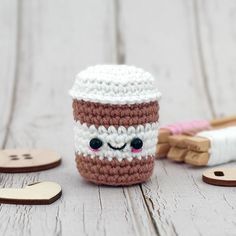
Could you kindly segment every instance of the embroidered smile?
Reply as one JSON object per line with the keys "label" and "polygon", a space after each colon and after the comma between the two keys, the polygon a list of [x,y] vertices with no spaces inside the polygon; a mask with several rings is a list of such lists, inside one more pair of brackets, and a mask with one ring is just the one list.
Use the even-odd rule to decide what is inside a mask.
{"label": "embroidered smile", "polygon": [[108,145],[111,149],[116,150],[123,150],[125,148],[126,144],[126,142],[123,146],[119,147],[113,147],[109,142]]}

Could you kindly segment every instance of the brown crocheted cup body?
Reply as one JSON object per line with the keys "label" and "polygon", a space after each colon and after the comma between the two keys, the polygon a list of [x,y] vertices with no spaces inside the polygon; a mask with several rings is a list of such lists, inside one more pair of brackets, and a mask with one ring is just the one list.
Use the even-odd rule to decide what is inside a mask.
{"label": "brown crocheted cup body", "polygon": [[131,161],[125,160],[119,161],[114,158],[111,162],[107,159],[101,161],[98,157],[92,158],[81,155],[76,155],[76,161],[77,167],[81,175],[82,176],[89,181],[98,184],[117,186],[122,186],[131,185],[144,182],[148,180],[152,174],[154,166],[154,157],[141,158],[141,160],[135,159]]}
{"label": "brown crocheted cup body", "polygon": [[139,104],[125,105],[118,105],[102,104],[91,102],[80,101],[74,100],[73,103],[73,113],[75,121],[79,121],[88,125],[95,125],[96,127],[103,126],[107,128],[110,126],[114,126],[116,127],[121,126],[128,127],[132,126],[143,125],[149,123],[157,122],[159,118],[159,105],[157,101],[153,102]]}
{"label": "brown crocheted cup body", "polygon": [[76,162],[78,170],[82,177],[91,182],[98,184],[118,186],[124,186],[136,184],[144,182],[149,179],[153,172],[158,132],[159,108],[158,98],[161,96],[155,88],[152,76],[143,70],[128,66],[116,66],[98,66],[92,67],[80,73],[70,93],[73,98],[73,112],[75,123],[74,129],[75,139]]}
{"label": "brown crocheted cup body", "polygon": [[[157,131],[152,129],[151,124],[155,124],[158,120],[158,114],[159,106],[157,102],[135,105],[107,105],[89,102],[73,100],[73,104],[74,118],[76,122],[80,124],[76,137],[76,143],[82,144],[83,141],[81,137],[85,137],[84,133],[88,133],[91,127],[93,127],[91,138],[88,138],[83,147],[88,146],[91,152],[83,153],[76,153],[76,159],[77,167],[82,177],[91,182],[99,184],[118,186],[126,186],[144,182],[148,180],[152,174],[154,166],[154,155],[142,156],[141,159],[138,153],[136,158],[134,153],[132,157],[132,147],[129,147],[133,137],[139,137],[139,133],[147,133],[141,135],[143,139],[154,139],[150,141],[154,142],[156,137],[152,137],[153,132],[157,137]],[[92,157],[91,147],[89,147],[89,141],[94,137],[109,137],[109,130],[112,126],[114,130],[119,130],[119,127],[123,127],[125,133],[119,135],[127,135],[127,140],[131,135],[130,141],[126,143],[126,147],[128,148],[130,157],[123,159],[119,159],[115,156],[110,159],[103,155],[101,160],[98,150]],[[111,150],[118,155],[124,151],[122,150],[112,150],[109,144],[111,143],[101,139],[107,151]],[[141,127],[145,127],[149,125],[151,126],[146,130],[140,131],[128,134],[131,127],[137,130]],[[115,132],[111,132],[110,135],[118,138],[120,136]],[[103,130],[100,133],[101,126]],[[148,148],[151,145],[147,145]]]}

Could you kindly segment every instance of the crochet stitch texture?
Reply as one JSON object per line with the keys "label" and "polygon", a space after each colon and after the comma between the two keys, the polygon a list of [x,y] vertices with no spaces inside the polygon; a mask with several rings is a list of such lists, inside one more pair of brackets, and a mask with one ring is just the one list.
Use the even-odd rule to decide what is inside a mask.
{"label": "crochet stitch texture", "polygon": [[76,161],[77,167],[81,175],[86,179],[97,184],[114,185],[128,185],[140,183],[149,179],[153,171],[156,147],[158,134],[159,106],[158,102],[161,95],[154,85],[154,79],[151,74],[133,66],[121,65],[97,65],[86,69],[78,74],[70,93],[73,99],[73,111],[75,122],[74,128],[75,140]]}

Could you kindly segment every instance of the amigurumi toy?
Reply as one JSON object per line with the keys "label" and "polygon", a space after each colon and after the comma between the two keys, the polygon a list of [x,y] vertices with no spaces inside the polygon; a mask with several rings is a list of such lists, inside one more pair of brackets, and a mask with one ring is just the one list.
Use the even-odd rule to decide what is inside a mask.
{"label": "amigurumi toy", "polygon": [[133,66],[121,65],[96,65],[88,68],[78,74],[70,93],[73,99],[73,110],[75,122],[74,132],[75,138],[76,161],[79,172],[86,179],[92,182],[99,184],[122,186],[135,184],[143,182],[149,179],[153,171],[158,133],[159,105],[158,101],[161,95],[155,87],[154,83],[154,79],[151,74]]}

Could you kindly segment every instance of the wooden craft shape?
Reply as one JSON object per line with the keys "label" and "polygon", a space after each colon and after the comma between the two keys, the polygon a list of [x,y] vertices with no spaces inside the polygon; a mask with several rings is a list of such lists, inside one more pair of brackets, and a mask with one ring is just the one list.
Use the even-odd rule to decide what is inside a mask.
{"label": "wooden craft shape", "polygon": [[220,168],[216,168],[210,169],[203,173],[202,177],[203,181],[209,184],[220,186],[223,186],[236,187],[236,168],[228,168],[218,167]]}
{"label": "wooden craft shape", "polygon": [[37,182],[39,183],[34,183],[29,185],[24,188],[19,188],[21,189],[15,188],[4,188],[0,189],[0,203],[13,204],[35,205],[39,205],[50,204],[54,202],[61,197],[62,193],[62,191],[61,187],[57,183],[51,182]]}
{"label": "wooden craft shape", "polygon": [[170,148],[170,147],[169,143],[165,143],[161,144],[157,144],[157,151],[156,156],[158,159],[165,158],[167,153],[168,153],[168,152]]}
{"label": "wooden craft shape", "polygon": [[196,166],[203,166],[207,165],[210,156],[209,155],[208,151],[210,148],[210,142],[208,139],[201,137],[189,137],[189,138],[184,140],[184,142],[186,146],[189,151],[187,152],[184,161],[185,159],[185,163]]}
{"label": "wooden craft shape", "polygon": [[30,172],[46,170],[58,166],[61,162],[61,157],[55,152],[50,150],[30,149],[6,149],[4,150],[0,150],[0,172],[5,173],[17,173]]}

